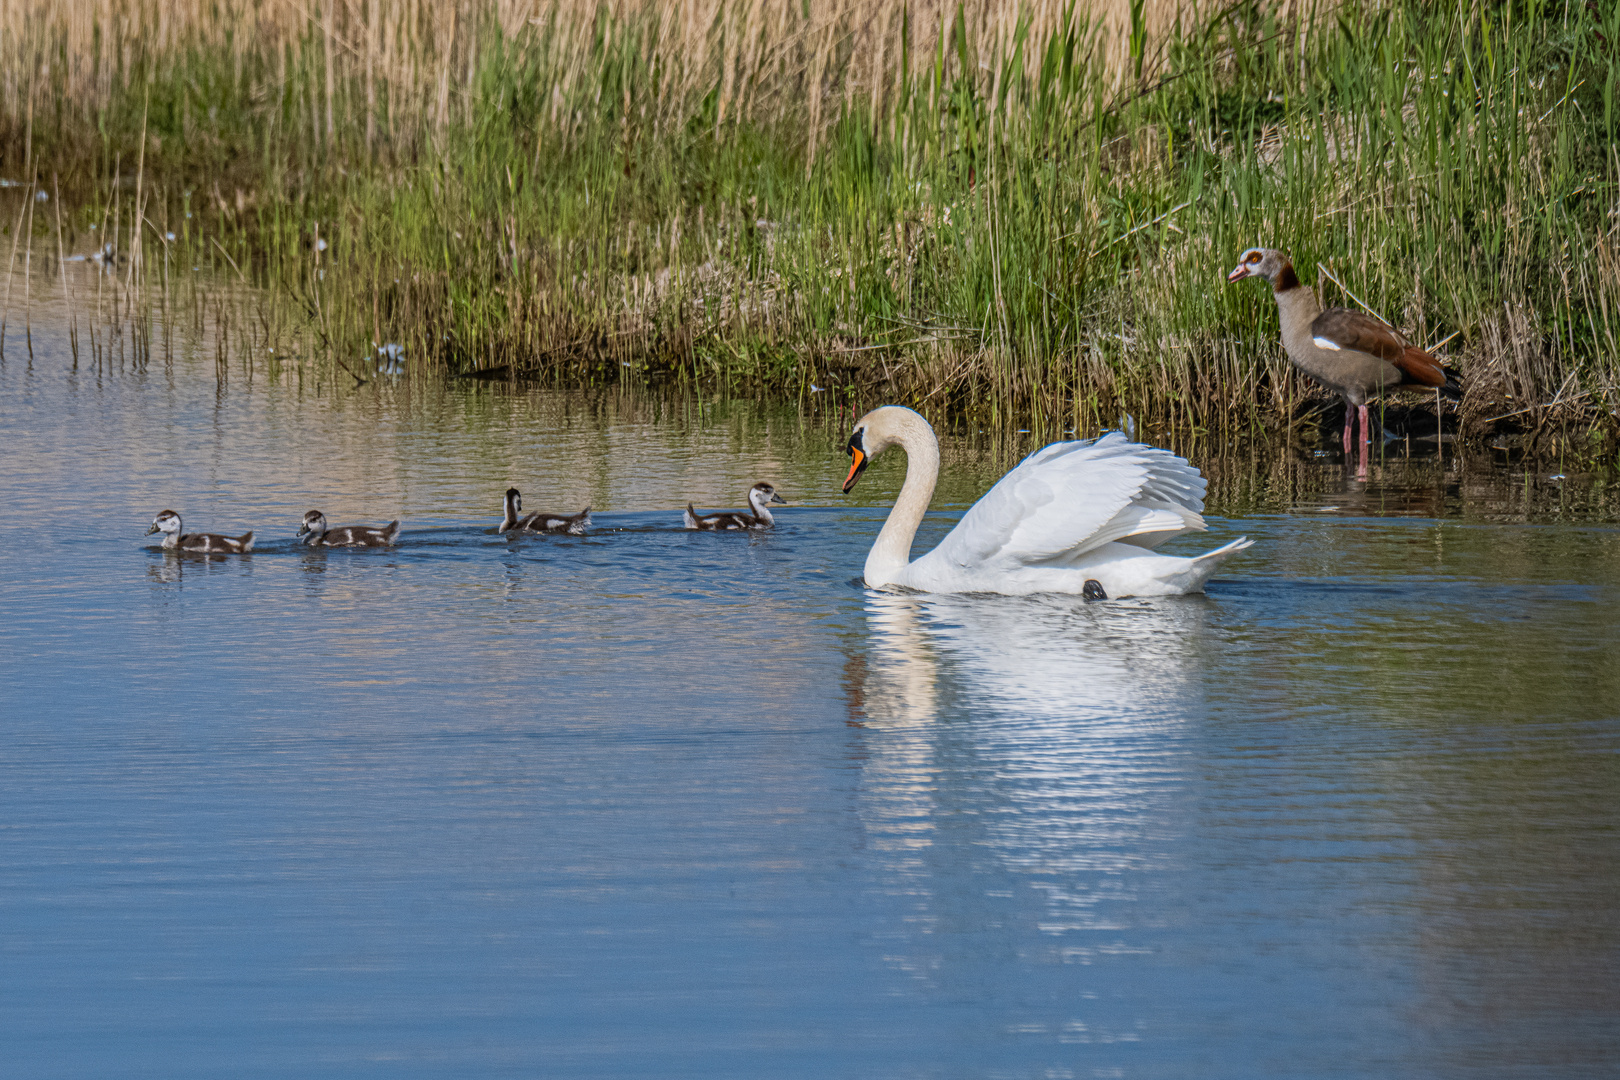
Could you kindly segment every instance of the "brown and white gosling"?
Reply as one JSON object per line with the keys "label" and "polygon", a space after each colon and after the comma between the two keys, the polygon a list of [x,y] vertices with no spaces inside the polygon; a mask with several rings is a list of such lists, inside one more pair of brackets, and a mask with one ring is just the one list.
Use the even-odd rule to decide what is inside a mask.
{"label": "brown and white gosling", "polygon": [[1317,382],[1339,393],[1347,403],[1343,442],[1346,455],[1351,451],[1352,406],[1359,417],[1361,433],[1360,472],[1366,473],[1367,445],[1370,439],[1367,401],[1387,390],[1406,387],[1430,387],[1454,399],[1461,396],[1457,373],[1445,367],[1438,359],[1407,341],[1400,333],[1370,315],[1338,307],[1323,310],[1314,291],[1302,285],[1289,258],[1280,251],[1255,247],[1244,252],[1226,279],[1231,283],[1253,275],[1270,280],[1278,307],[1283,345],[1293,364]]}
{"label": "brown and white gosling", "polygon": [[522,508],[520,491],[510,487],[505,493],[503,519],[497,531],[504,533],[510,531],[578,535],[584,535],[591,524],[590,506],[575,515],[535,512],[523,517],[518,516]]}
{"label": "brown and white gosling", "polygon": [[705,515],[698,515],[690,502],[684,513],[685,528],[692,530],[735,530],[772,528],[775,522],[768,506],[772,503],[786,505],[786,500],[781,497],[769,483],[761,482],[753,485],[748,494],[748,501],[753,512],[728,511]]}
{"label": "brown and white gosling", "polygon": [[348,526],[329,528],[323,513],[315,509],[306,513],[297,536],[309,547],[373,547],[392,546],[400,531],[400,521],[394,520],[382,527]]}
{"label": "brown and white gosling", "polygon": [[161,546],[164,550],[205,553],[233,553],[246,554],[252,552],[254,533],[250,531],[238,537],[204,533],[184,534],[180,515],[174,511],[165,509],[156,516],[145,534],[163,533]]}

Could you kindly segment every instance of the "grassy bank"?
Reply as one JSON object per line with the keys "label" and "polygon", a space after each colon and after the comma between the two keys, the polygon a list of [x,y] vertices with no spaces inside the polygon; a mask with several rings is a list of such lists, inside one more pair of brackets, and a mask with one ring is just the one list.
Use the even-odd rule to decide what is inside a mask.
{"label": "grassy bank", "polygon": [[[1464,370],[1471,429],[1574,423],[1611,438],[1620,396],[1620,7],[1512,0],[1208,6],[892,5],[869,0],[621,5],[403,2],[46,3],[0,0],[0,171],[19,182],[60,185],[68,248],[114,238],[128,285],[153,277],[154,244],[184,263],[209,261],[293,299],[330,360],[353,362],[376,340],[404,343],[415,373],[517,373],[564,382],[664,381],[846,401],[908,400],[929,409],[1099,424],[1127,410],[1147,422],[1227,430],[1287,424],[1313,392],[1289,373],[1265,290],[1223,284],[1238,252],[1259,241],[1291,251],[1309,283],[1322,263],[1359,299]],[[4,223],[37,245],[55,244],[54,218],[31,212]],[[1325,281],[1328,302],[1354,303]]]}

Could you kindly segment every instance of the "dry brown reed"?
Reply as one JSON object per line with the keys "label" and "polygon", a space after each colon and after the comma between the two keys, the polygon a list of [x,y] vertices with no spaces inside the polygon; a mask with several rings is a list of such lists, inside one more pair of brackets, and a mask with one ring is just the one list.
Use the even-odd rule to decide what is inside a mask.
{"label": "dry brown reed", "polygon": [[[1187,23],[1196,10],[1176,0],[1098,0],[924,0],[902,5],[883,0],[744,0],[585,2],[581,0],[331,0],[0,0],[0,117],[22,117],[41,96],[90,116],[124,96],[155,67],[188,50],[209,50],[230,58],[239,74],[273,57],[269,82],[286,85],[300,62],[319,65],[316,92],[306,104],[310,137],[324,145],[351,133],[373,148],[380,140],[413,147],[470,113],[481,51],[493,40],[534,44],[533,29],[550,31],[551,95],[559,110],[600,77],[599,56],[625,38],[642,66],[659,74],[655,93],[639,103],[652,126],[685,122],[690,99],[716,92],[716,121],[776,119],[786,111],[803,109],[811,132],[819,135],[857,101],[875,118],[889,116],[902,86],[902,63],[929,64],[941,52],[941,36],[961,31],[973,43],[985,79],[1005,110],[1017,109],[1016,99],[1001,92],[1004,66],[1021,34],[1036,42],[1072,31],[1099,41],[1101,67],[1113,73],[1116,88],[1138,75],[1131,60],[1133,12],[1147,41],[1162,42],[1169,28]],[[1148,49],[1142,76],[1152,76],[1162,55]],[[566,127],[569,118],[555,111],[551,122]]]}

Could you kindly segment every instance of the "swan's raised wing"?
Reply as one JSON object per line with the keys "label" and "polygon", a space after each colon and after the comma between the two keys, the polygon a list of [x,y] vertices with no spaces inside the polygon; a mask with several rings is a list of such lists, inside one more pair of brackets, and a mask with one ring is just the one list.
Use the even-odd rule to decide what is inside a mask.
{"label": "swan's raised wing", "polygon": [[1150,548],[1181,532],[1204,529],[1201,513],[1206,482],[1195,467],[1168,451],[1133,443],[1117,432],[1095,440],[1055,443],[1030,455],[981,498],[929,556],[960,566],[1061,564],[1109,542],[1122,541]]}

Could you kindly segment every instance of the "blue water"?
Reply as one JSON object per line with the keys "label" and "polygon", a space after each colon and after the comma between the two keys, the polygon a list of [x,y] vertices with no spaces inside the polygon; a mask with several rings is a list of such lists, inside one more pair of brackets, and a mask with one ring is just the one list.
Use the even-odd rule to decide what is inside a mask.
{"label": "blue water", "polygon": [[[23,1077],[1357,1077],[1612,1077],[1620,1051],[1620,535],[1601,476],[1527,502],[1518,473],[1386,467],[1364,488],[1306,460],[1283,479],[1220,462],[1211,533],[1176,550],[1255,537],[1202,597],[1152,602],[878,596],[854,580],[901,474],[886,458],[846,500],[837,426],[761,407],[394,380],[351,389],[288,371],[222,379],[210,359],[74,372],[63,339],[36,325],[31,365],[9,340],[0,378],[0,608],[0,1075]],[[734,508],[755,479],[771,480],[791,503],[767,536],[681,532],[680,507]],[[260,533],[250,558],[167,557],[141,533],[168,506],[193,530]],[[291,537],[311,507],[337,524],[405,521],[396,551],[307,553]],[[511,483],[531,510],[596,509],[593,535],[506,540],[490,532]],[[927,543],[1007,465],[954,441]]]}

